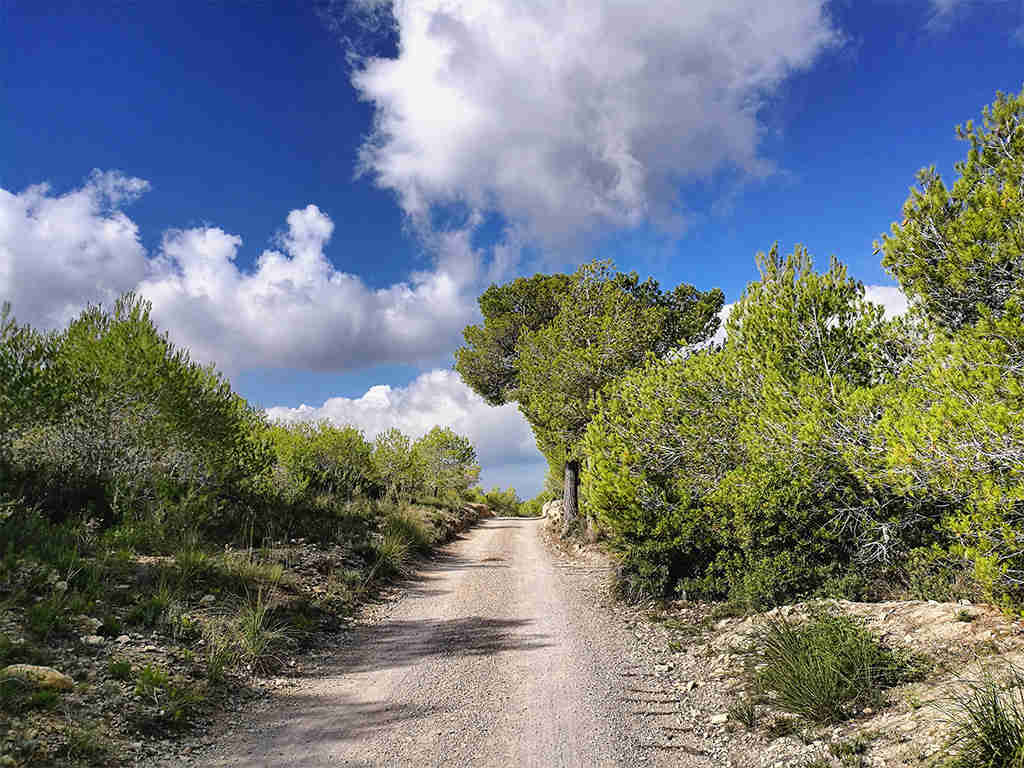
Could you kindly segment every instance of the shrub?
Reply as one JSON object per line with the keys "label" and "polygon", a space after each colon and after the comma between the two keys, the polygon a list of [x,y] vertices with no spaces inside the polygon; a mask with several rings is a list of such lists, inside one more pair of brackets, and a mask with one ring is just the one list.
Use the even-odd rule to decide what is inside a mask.
{"label": "shrub", "polygon": [[884,646],[858,621],[839,614],[819,613],[804,623],[794,623],[781,618],[768,618],[755,636],[749,649],[755,685],[770,695],[773,703],[783,710],[818,724],[829,724],[841,721],[865,706],[878,706],[882,692],[889,687],[914,678],[920,673],[910,656]]}

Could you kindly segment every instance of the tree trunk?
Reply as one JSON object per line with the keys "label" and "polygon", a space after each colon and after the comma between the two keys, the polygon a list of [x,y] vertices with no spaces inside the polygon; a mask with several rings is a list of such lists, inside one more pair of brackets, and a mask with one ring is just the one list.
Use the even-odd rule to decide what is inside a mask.
{"label": "tree trunk", "polygon": [[579,461],[566,461],[564,475],[563,502],[563,517],[565,529],[569,529],[575,522],[578,512]]}

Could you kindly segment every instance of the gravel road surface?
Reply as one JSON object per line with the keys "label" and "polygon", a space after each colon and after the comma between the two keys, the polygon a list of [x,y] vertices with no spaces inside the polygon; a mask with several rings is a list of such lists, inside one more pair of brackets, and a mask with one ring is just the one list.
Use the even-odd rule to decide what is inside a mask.
{"label": "gravel road surface", "polygon": [[204,756],[193,756],[191,764],[233,768],[250,767],[393,766],[570,767],[704,765],[674,737],[675,705],[650,676],[631,668],[625,650],[632,638],[627,630],[600,608],[588,590],[600,580],[599,569],[564,560],[551,552],[541,540],[541,520],[493,519],[481,523],[441,551],[408,586],[403,596],[372,623],[356,628],[315,678],[302,679],[296,688],[276,693],[266,711],[240,714],[239,723]]}

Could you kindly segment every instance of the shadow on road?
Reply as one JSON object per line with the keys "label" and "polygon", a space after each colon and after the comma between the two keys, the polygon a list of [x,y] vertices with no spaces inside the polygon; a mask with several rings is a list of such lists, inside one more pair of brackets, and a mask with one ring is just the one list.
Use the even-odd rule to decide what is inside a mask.
{"label": "shadow on road", "polygon": [[547,635],[522,631],[532,622],[526,620],[465,617],[456,619],[390,620],[373,626],[359,628],[353,633],[354,647],[339,664],[338,674],[370,671],[411,665],[427,657],[483,656],[509,651],[528,651],[548,647]]}

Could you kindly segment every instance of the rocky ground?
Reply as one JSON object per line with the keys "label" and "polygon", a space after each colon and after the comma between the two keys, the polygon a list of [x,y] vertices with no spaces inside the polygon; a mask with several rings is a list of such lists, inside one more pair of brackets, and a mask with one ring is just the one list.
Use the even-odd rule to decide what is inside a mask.
{"label": "rocky ground", "polygon": [[[680,764],[732,766],[736,768],[798,768],[802,766],[940,766],[947,755],[951,696],[966,681],[1024,666],[1024,626],[989,606],[917,601],[862,603],[846,601],[818,601],[782,607],[761,615],[717,618],[721,605],[679,602],[627,605],[613,599],[608,582],[582,586],[599,596],[600,606],[629,628],[632,635],[625,663],[624,687],[646,698],[647,716],[678,735],[682,751],[699,758],[693,763],[680,760]],[[812,728],[763,703],[757,706],[754,728],[739,723],[729,710],[746,691],[743,649],[749,646],[753,632],[767,619],[780,617],[795,621],[819,610],[832,610],[861,618],[887,646],[909,650],[924,663],[924,679],[887,690],[883,707],[864,710],[838,726]],[[552,545],[573,562],[595,565],[608,561],[599,548],[568,544],[552,536]]]}
{"label": "rocky ground", "polygon": [[[940,765],[946,753],[949,694],[987,669],[1024,664],[1024,628],[988,606],[914,601],[804,603],[749,617],[722,616],[719,605],[681,602],[626,605],[612,597],[613,562],[598,548],[540,533],[536,521],[495,521],[466,535],[411,581],[382,589],[356,613],[341,610],[306,613],[308,624],[272,672],[240,668],[211,683],[202,643],[180,627],[127,628],[128,616],[140,603],[131,579],[111,585],[109,605],[72,617],[72,627],[44,645],[27,640],[21,614],[9,609],[0,613],[5,662],[46,664],[73,678],[74,690],[44,696],[37,706],[2,711],[0,765],[303,766],[342,765],[444,765],[617,765],[730,766],[742,768]],[[773,616],[795,621],[824,608],[858,617],[884,642],[926,661],[924,678],[888,690],[881,706],[864,708],[839,726],[810,727],[761,702],[755,706],[753,726],[740,723],[733,706],[745,694],[744,651],[756,629]],[[352,555],[293,541],[273,555],[290,575],[281,590],[307,605],[326,605]],[[180,597],[180,616],[215,614],[234,598],[203,587]],[[166,685],[139,686],[145,669],[166,671]],[[47,576],[50,590],[60,590],[59,574]]]}
{"label": "rocky ground", "polygon": [[[334,644],[360,604],[388,600],[394,588],[373,578],[372,566],[349,546],[325,547],[294,539],[257,552],[228,550],[210,555],[189,553],[175,557],[121,557],[96,569],[108,583],[90,586],[87,597],[75,590],[81,574],[65,574],[35,561],[16,561],[0,582],[0,768],[31,766],[101,766],[150,765],[170,755],[186,755],[203,744],[208,728],[224,714],[242,710],[295,680],[318,673],[318,652]],[[260,629],[270,640],[262,653],[243,654],[236,648],[219,664],[213,626],[230,622],[234,627],[253,605],[267,610]],[[446,540],[487,511],[469,507],[463,512],[432,510],[430,519]],[[52,609],[53,626],[39,627]]]}

